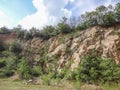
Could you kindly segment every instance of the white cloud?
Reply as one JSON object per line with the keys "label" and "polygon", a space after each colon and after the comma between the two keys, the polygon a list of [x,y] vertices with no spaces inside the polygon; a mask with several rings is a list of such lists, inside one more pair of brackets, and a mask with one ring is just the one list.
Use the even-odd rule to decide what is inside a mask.
{"label": "white cloud", "polygon": [[74,1],[73,4],[74,5],[71,10],[73,12],[74,12],[75,15],[78,16],[81,14],[85,13],[87,11],[91,11],[95,10],[95,8],[101,5],[103,5],[107,6],[111,4],[113,5],[117,2],[119,2],[119,0],[114,0],[116,1],[110,0],[101,0],[103,1],[99,0],[101,1],[97,0],[83,0],[85,1],[81,0],[71,0],[69,1]]}
{"label": "white cloud", "polygon": [[63,16],[70,17],[72,14],[72,12],[64,8],[67,4],[69,1],[70,0],[58,0],[60,1],[54,0],[33,0],[33,4],[36,8],[37,10],[37,12],[31,15],[29,15],[22,19],[19,23],[20,24],[24,27],[22,28],[26,28],[28,29],[34,26],[34,27],[39,28],[43,27],[45,25],[55,25]]}
{"label": "white cloud", "polygon": [[[73,15],[74,16],[78,16],[86,12],[86,11],[90,11],[95,10],[95,8],[101,5],[109,6],[107,5],[112,4],[114,4],[120,0],[113,2],[115,1],[109,0],[104,0],[106,1],[102,0],[103,1],[95,0],[83,0],[85,1],[81,0],[33,0],[33,4],[37,10],[37,12],[31,15],[29,15],[22,19],[19,23],[20,24],[24,27],[22,28],[26,28],[28,29],[34,26],[34,27],[39,28],[40,28],[46,25],[53,25],[57,24],[60,19],[64,16],[68,17],[68,18]],[[68,3],[71,5],[69,9],[69,10],[63,7],[67,7],[65,6],[69,4]]]}
{"label": "white cloud", "polygon": [[70,2],[74,2],[76,0],[70,0]]}
{"label": "white cloud", "polygon": [[6,26],[10,28],[13,26],[14,22],[9,16],[4,13],[5,12],[0,11],[0,27]]}

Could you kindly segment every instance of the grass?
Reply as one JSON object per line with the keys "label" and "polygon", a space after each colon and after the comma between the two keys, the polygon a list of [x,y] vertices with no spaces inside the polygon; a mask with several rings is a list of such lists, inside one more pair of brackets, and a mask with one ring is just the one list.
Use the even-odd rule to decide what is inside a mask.
{"label": "grass", "polygon": [[117,84],[113,83],[111,84],[105,84],[103,85],[102,83],[101,87],[104,89],[102,90],[120,90],[120,83]]}
{"label": "grass", "polygon": [[22,82],[24,81],[13,81],[6,79],[0,79],[0,90],[49,90],[47,89],[52,90],[62,90],[57,87],[55,87],[40,85],[27,85]]}
{"label": "grass", "polygon": [[[27,85],[22,82],[24,81],[14,81],[7,79],[0,79],[0,90],[69,90],[67,86],[67,88],[63,86],[64,87],[57,86],[53,86],[39,85]],[[73,89],[72,88],[72,90],[73,90]]]}
{"label": "grass", "polygon": [[[52,86],[38,85],[27,85],[22,82],[24,81],[13,81],[9,79],[0,79],[0,90],[76,90],[80,90],[80,86],[83,85],[81,83],[71,82],[66,82],[62,87],[58,86]],[[102,87],[102,90],[120,90],[120,83],[116,84],[115,83],[111,84],[103,84],[99,86]],[[85,90],[91,90],[89,88]],[[73,88],[74,86],[74,89]]]}

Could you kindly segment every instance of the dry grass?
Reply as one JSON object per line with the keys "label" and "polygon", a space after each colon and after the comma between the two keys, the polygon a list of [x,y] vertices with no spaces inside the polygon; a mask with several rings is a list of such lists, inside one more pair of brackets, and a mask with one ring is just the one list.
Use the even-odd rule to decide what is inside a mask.
{"label": "dry grass", "polygon": [[71,89],[67,87],[67,88],[63,86],[52,86],[38,85],[27,85],[22,82],[24,81],[14,81],[7,79],[0,79],[0,90],[74,90],[72,89]]}
{"label": "dry grass", "polygon": [[[24,81],[13,81],[10,79],[0,79],[0,90],[81,90],[80,87],[81,89],[81,83],[70,82],[66,82],[63,86],[52,86],[38,85],[27,85],[22,82]],[[101,90],[120,90],[120,83],[118,84],[113,84],[115,83],[111,84],[107,84],[101,85],[99,86],[103,89]],[[90,88],[86,88],[85,90],[92,90]],[[73,88],[74,86],[74,89]]]}

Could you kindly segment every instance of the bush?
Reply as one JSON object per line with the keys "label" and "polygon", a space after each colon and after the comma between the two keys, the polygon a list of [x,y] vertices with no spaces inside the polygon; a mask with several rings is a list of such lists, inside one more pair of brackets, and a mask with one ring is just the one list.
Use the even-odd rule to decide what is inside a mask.
{"label": "bush", "polygon": [[4,59],[0,59],[0,68],[7,66],[6,65],[6,61]]}
{"label": "bush", "polygon": [[50,85],[50,78],[46,75],[44,75],[40,78],[43,80],[43,84],[48,85]]}
{"label": "bush", "polygon": [[32,69],[32,74],[33,76],[37,76],[42,75],[43,71],[42,73],[42,68],[39,66],[34,66]]}
{"label": "bush", "polygon": [[30,67],[29,68],[28,63],[26,59],[24,58],[22,58],[20,63],[19,64],[18,71],[19,77],[23,79],[27,79],[31,78],[31,71],[32,71]]}
{"label": "bush", "polygon": [[0,40],[0,51],[4,51],[5,49],[4,45]]}
{"label": "bush", "polygon": [[12,76],[15,72],[15,71],[17,68],[17,61],[16,63],[17,59],[16,57],[8,57],[10,58],[5,58],[1,59],[1,64],[0,77],[7,77]]}
{"label": "bush", "polygon": [[75,76],[77,81],[80,81],[90,83],[97,83],[103,81],[101,82],[115,81],[119,81],[120,79],[120,65],[116,65],[115,61],[111,59],[102,59],[101,57],[94,53],[87,55],[82,61],[78,67],[75,72],[76,72],[76,76]]}
{"label": "bush", "polygon": [[116,81],[120,80],[120,65],[116,65],[115,61],[111,59],[107,59],[103,60],[100,64],[101,70],[101,75],[102,77],[101,78],[103,79],[103,83],[104,82]]}
{"label": "bush", "polygon": [[58,73],[57,77],[63,79],[65,77],[67,70],[67,68],[63,68],[59,74]]}
{"label": "bush", "polygon": [[54,72],[50,72],[49,75],[50,79],[55,79],[56,77],[56,73]]}
{"label": "bush", "polygon": [[14,52],[12,53],[18,54],[22,51],[21,44],[19,42],[15,41],[14,41],[10,43],[9,46],[9,51]]}
{"label": "bush", "polygon": [[0,78],[8,77],[13,75],[14,73],[11,69],[5,68],[3,69],[1,69],[0,72]]}

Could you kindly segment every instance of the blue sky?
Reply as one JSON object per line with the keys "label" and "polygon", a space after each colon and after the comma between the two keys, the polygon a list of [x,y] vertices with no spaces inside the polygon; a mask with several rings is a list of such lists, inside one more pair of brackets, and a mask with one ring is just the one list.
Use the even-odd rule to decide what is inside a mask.
{"label": "blue sky", "polygon": [[0,0],[0,10],[1,10],[8,15],[18,20],[22,19],[24,17],[29,14],[32,14],[36,12],[36,8],[33,6],[32,1],[33,0]]}
{"label": "blue sky", "polygon": [[72,16],[78,16],[86,11],[90,11],[93,10],[100,5],[104,5],[106,6],[110,4],[117,4],[115,3],[120,2],[120,0],[0,0],[0,27],[5,26],[12,28],[13,27],[19,24],[21,24],[23,27],[24,28],[28,29],[32,27],[40,28],[44,26],[45,25],[54,25],[64,16],[68,17],[68,18]]}

